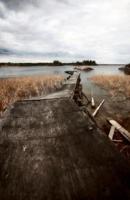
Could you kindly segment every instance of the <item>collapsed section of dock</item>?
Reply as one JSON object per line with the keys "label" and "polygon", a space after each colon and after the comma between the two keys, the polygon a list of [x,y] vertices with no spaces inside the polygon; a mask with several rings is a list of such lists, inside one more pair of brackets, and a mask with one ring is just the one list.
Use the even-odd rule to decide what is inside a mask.
{"label": "collapsed section of dock", "polygon": [[91,116],[80,107],[81,89],[80,76],[78,73],[74,73],[69,79],[64,82],[62,90],[44,97],[35,98],[28,100],[18,101],[9,109],[1,123],[0,132],[0,199],[5,200],[79,200],[83,199],[93,200],[110,199],[108,200],[123,199],[130,199],[130,170],[129,165],[125,159],[119,154],[113,145],[97,126]]}

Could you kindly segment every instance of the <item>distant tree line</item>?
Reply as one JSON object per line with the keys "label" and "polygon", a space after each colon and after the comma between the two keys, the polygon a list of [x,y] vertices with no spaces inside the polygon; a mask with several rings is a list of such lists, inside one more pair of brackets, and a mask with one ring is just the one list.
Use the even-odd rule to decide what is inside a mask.
{"label": "distant tree line", "polygon": [[5,66],[31,66],[29,67],[34,66],[59,66],[64,65],[59,61],[55,61],[53,62],[41,62],[33,63],[31,62],[27,63],[29,62],[24,63],[26,62],[22,63],[14,63],[10,62],[2,63],[4,62],[0,63],[0,67]]}
{"label": "distant tree line", "polygon": [[73,62],[69,62],[65,63],[57,60],[52,61],[54,62],[46,62],[30,63],[14,63],[10,62],[2,63],[4,62],[0,63],[0,67],[5,66],[30,66],[31,68],[32,64],[34,66],[56,66],[71,65],[77,65],[75,66],[80,65],[97,65],[96,61],[92,60],[88,60]]}
{"label": "distant tree line", "polygon": [[97,65],[96,61],[92,60],[85,60],[81,62],[78,61],[74,64],[79,65]]}

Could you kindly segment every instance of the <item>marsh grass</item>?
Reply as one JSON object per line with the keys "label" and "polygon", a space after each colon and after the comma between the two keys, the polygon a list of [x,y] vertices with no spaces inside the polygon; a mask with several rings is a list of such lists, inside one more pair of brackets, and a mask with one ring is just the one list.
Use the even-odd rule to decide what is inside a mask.
{"label": "marsh grass", "polygon": [[4,79],[0,79],[0,112],[4,111],[8,106],[18,100],[19,100],[32,97],[44,95],[51,92],[56,90],[56,89],[61,87],[62,82],[63,78],[64,77],[56,75],[52,75],[50,76],[36,76],[26,77],[14,78]]}
{"label": "marsh grass", "polygon": [[124,95],[126,97],[130,97],[130,76],[118,75],[120,76],[114,75],[99,75],[97,76],[91,77],[91,80],[98,85],[109,91],[111,95],[116,95],[120,93]]}

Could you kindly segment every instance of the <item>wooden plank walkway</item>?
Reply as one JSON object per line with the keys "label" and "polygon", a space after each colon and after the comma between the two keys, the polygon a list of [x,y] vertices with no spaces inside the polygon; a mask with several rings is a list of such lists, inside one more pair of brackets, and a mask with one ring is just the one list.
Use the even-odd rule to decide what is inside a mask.
{"label": "wooden plank walkway", "polygon": [[[99,129],[89,115],[84,113],[73,100],[74,91],[77,86],[77,78],[79,81],[79,76],[76,75],[63,86],[64,90],[69,90],[68,97],[66,94],[57,98],[57,94],[43,98],[16,102],[10,110],[1,124],[0,141],[0,199],[3,200],[102,200],[130,199],[130,166],[124,158],[118,153],[113,145],[109,140]],[[61,94],[61,91],[57,92]]]}

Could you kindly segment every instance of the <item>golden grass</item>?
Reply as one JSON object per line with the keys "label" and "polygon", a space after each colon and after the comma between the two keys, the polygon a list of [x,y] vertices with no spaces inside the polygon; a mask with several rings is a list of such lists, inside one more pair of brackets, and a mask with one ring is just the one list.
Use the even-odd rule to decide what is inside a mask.
{"label": "golden grass", "polygon": [[91,76],[91,80],[98,85],[104,88],[105,89],[109,90],[109,91],[112,95],[119,94],[119,92],[126,96],[126,97],[130,97],[130,76],[118,75],[120,76],[116,75],[100,75],[92,77]]}
{"label": "golden grass", "polygon": [[18,100],[24,99],[25,98],[29,98],[31,97],[44,95],[55,90],[60,87],[62,82],[63,78],[62,76],[54,75],[48,76],[44,75],[46,76],[38,76],[26,77],[14,78],[4,79],[0,79],[0,111],[2,111],[9,105],[13,103]]}

